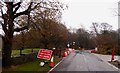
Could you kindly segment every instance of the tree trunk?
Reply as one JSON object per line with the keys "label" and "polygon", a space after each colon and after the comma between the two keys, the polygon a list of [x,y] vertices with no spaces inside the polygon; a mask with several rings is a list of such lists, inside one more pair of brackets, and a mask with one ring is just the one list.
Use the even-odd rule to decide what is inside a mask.
{"label": "tree trunk", "polygon": [[13,37],[9,37],[9,35],[7,39],[7,36],[3,38],[3,45],[2,58],[2,67],[7,68],[9,68],[11,65],[11,58],[12,48],[11,50],[12,46],[12,41]]}
{"label": "tree trunk", "polygon": [[11,65],[11,56],[12,48],[12,44],[14,29],[14,22],[13,24],[14,19],[13,8],[13,2],[6,2],[7,6],[7,15],[5,19],[3,20],[7,22],[3,22],[6,23],[3,25],[8,25],[8,27],[6,27],[7,31],[5,31],[5,35],[3,39],[3,46],[2,59],[2,67],[7,68],[9,68]]}
{"label": "tree trunk", "polygon": [[48,49],[48,45],[47,47],[48,44],[48,41],[46,36],[44,35],[43,34],[44,39],[43,44],[44,42],[44,49]]}

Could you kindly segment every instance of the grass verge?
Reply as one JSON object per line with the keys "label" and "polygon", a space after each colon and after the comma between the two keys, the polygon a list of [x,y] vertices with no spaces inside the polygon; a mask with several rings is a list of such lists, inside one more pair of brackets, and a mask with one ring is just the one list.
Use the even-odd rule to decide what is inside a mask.
{"label": "grass verge", "polygon": [[[20,50],[12,50],[12,56],[15,56],[20,55]],[[26,53],[30,53],[32,50],[32,49],[24,49],[23,51],[22,49],[22,54]],[[39,52],[39,48],[34,48],[33,47],[33,52]]]}
{"label": "grass verge", "polygon": [[116,60],[114,61],[110,61],[108,62],[120,69],[120,62]]}
{"label": "grass verge", "polygon": [[[34,61],[26,63],[19,65],[13,66],[10,68],[6,70],[4,68],[4,71],[44,71],[48,72],[51,68],[49,67],[49,63],[44,65],[44,67],[42,67],[39,65],[41,60],[36,60],[38,61]],[[54,62],[56,65],[59,61],[59,58],[57,57],[54,58]]]}

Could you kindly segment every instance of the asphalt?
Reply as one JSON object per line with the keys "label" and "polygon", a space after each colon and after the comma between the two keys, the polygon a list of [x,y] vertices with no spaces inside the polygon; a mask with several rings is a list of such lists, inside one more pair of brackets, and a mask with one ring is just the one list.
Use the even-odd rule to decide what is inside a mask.
{"label": "asphalt", "polygon": [[[102,73],[105,71],[105,73],[107,73],[108,71],[108,73],[112,72],[113,73],[113,72],[118,73],[118,69],[117,69],[114,67],[110,65],[103,60],[97,56],[87,51],[80,53],[82,52],[75,51],[77,52],[72,52],[70,55],[65,58],[64,59],[60,64],[53,69],[50,73],[55,72],[65,71],[65,72],[69,71],[67,72],[75,72],[73,71],[78,72],[82,72],[83,71],[90,72],[94,73],[93,72],[97,73],[99,72],[97,71],[102,71]],[[95,72],[96,70],[97,72]]]}

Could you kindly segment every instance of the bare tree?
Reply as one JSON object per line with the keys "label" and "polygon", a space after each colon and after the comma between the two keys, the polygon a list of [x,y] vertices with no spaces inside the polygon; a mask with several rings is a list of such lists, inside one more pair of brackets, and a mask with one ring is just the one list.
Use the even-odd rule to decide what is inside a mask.
{"label": "bare tree", "polygon": [[[29,19],[30,21],[30,16],[33,16],[29,14],[35,9],[41,7],[39,8],[43,8],[41,10],[45,9],[49,9],[58,10],[59,12],[59,8],[63,5],[60,5],[60,3],[56,1],[57,2],[55,2],[51,0],[42,0],[37,3],[30,2],[26,4],[28,5],[26,6],[23,5],[27,3],[22,2],[24,3],[20,2],[4,2],[0,1],[1,4],[3,5],[1,9],[1,13],[2,17],[1,15],[2,21],[1,19],[0,23],[2,26],[2,30],[4,31],[3,40],[2,56],[3,60],[2,58],[3,62],[2,60],[3,64],[2,62],[3,67],[7,68],[11,66],[11,58],[12,46],[13,36],[14,32],[19,32],[26,29],[29,29],[30,24]],[[19,17],[23,15],[27,15],[28,23],[22,26],[16,27],[15,20]],[[24,8],[23,10],[20,8]],[[19,26],[19,23],[18,24]]]}
{"label": "bare tree", "polygon": [[117,34],[116,32],[112,30],[112,26],[107,23],[103,23],[99,24],[97,22],[97,26],[96,24],[93,24],[93,26],[94,30],[93,28],[94,32],[96,32],[96,36],[95,37],[96,43],[98,47],[99,52],[104,53],[104,54],[108,53],[108,49],[110,53],[110,51],[112,48],[112,47],[117,45],[117,37],[118,39]]}

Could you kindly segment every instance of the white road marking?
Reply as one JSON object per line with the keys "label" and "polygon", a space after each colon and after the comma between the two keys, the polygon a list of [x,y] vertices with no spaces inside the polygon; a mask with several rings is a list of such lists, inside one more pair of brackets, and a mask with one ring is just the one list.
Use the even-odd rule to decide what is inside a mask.
{"label": "white road marking", "polygon": [[112,67],[118,70],[118,68],[117,67],[113,65],[108,62],[104,61],[105,62]]}
{"label": "white road marking", "polygon": [[46,73],[49,73],[59,65],[66,57],[64,58],[52,68]]}

